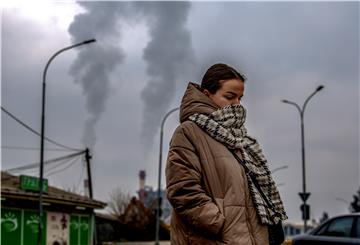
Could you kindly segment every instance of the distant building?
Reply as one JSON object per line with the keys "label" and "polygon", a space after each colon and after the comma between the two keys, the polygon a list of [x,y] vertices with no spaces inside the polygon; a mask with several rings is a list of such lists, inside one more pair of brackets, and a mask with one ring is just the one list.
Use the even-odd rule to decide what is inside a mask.
{"label": "distant building", "polygon": [[[152,210],[145,207],[143,203],[134,196],[130,201],[122,215],[118,217],[110,214],[96,213],[97,240],[99,244],[118,244],[115,242],[124,241],[154,241],[155,237],[156,218]],[[163,223],[160,223],[160,240],[170,240],[170,231],[168,226]]]}
{"label": "distant building", "polygon": [[284,223],[283,225],[285,236],[286,237],[291,237],[295,235],[300,234],[302,231],[303,225],[300,224],[287,222],[288,223]]}
{"label": "distant building", "polygon": [[110,242],[119,241],[125,236],[124,234],[126,230],[126,226],[116,217],[113,215],[105,213],[100,213],[96,212],[95,214],[96,218],[96,232],[97,244],[105,244],[106,242]]}
{"label": "distant building", "polygon": [[[139,200],[143,203],[145,207],[155,212],[157,208],[157,190],[155,190],[151,187],[145,185],[146,172],[144,170],[140,170],[139,175],[139,192],[138,190]],[[166,224],[170,224],[171,212],[172,208],[166,196],[166,192],[165,190],[161,190],[160,194],[161,200],[161,220],[163,220]]]}
{"label": "distant building", "polygon": [[[94,209],[103,209],[106,205],[106,203],[50,186],[46,184],[44,189],[43,202],[44,214],[42,223],[44,228],[42,235],[43,245],[50,244],[88,245],[93,244],[94,226]],[[31,176],[15,176],[5,172],[1,172],[1,244],[22,245],[37,245],[39,217],[38,213],[39,205],[39,179]]]}
{"label": "distant building", "polygon": [[[304,228],[304,224],[303,221],[295,222],[285,221],[283,224],[284,231],[285,237],[290,237],[303,233]],[[308,229],[312,229],[318,225],[314,220],[311,220],[307,225]]]}

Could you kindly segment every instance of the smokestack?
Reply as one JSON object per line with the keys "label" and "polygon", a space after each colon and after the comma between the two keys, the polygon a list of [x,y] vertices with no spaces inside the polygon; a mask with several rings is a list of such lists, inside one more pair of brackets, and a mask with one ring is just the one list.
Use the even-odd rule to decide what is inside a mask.
{"label": "smokestack", "polygon": [[146,174],[145,170],[140,170],[139,173],[139,200],[144,203],[145,199],[145,182]]}
{"label": "smokestack", "polygon": [[145,170],[140,170],[139,172],[140,188],[141,189],[145,189],[145,182],[146,174]]}

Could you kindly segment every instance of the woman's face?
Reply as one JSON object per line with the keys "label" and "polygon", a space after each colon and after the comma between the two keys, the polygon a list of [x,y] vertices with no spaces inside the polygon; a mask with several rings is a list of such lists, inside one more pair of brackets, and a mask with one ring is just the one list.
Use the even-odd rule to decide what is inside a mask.
{"label": "woman's face", "polygon": [[238,79],[228,79],[230,80],[226,80],[221,83],[221,87],[213,94],[212,94],[206,89],[204,90],[204,94],[208,96],[213,102],[221,108],[229,105],[240,104],[241,98],[243,97],[244,91],[244,83],[242,80]]}

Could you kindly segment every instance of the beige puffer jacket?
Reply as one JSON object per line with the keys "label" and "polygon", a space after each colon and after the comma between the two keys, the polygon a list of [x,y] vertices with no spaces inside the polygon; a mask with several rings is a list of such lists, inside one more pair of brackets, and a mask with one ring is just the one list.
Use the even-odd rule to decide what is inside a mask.
{"label": "beige puffer jacket", "polygon": [[174,133],[170,145],[166,168],[167,196],[174,209],[172,214],[171,225],[171,245],[199,244],[204,245],[220,244],[243,245],[268,245],[268,239],[267,226],[260,224],[250,194],[244,170],[224,145],[212,138],[194,123],[188,120],[189,116],[195,113],[208,114],[219,108],[213,102],[198,89],[198,85],[189,83],[181,104],[180,113],[180,120],[181,124]]}

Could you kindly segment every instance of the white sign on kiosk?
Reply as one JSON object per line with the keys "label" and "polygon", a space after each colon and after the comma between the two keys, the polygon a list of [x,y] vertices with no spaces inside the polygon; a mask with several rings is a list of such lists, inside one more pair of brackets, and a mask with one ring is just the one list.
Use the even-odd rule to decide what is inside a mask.
{"label": "white sign on kiosk", "polygon": [[49,212],[47,214],[47,226],[46,245],[68,245],[69,243],[69,233],[70,215],[65,213]]}

